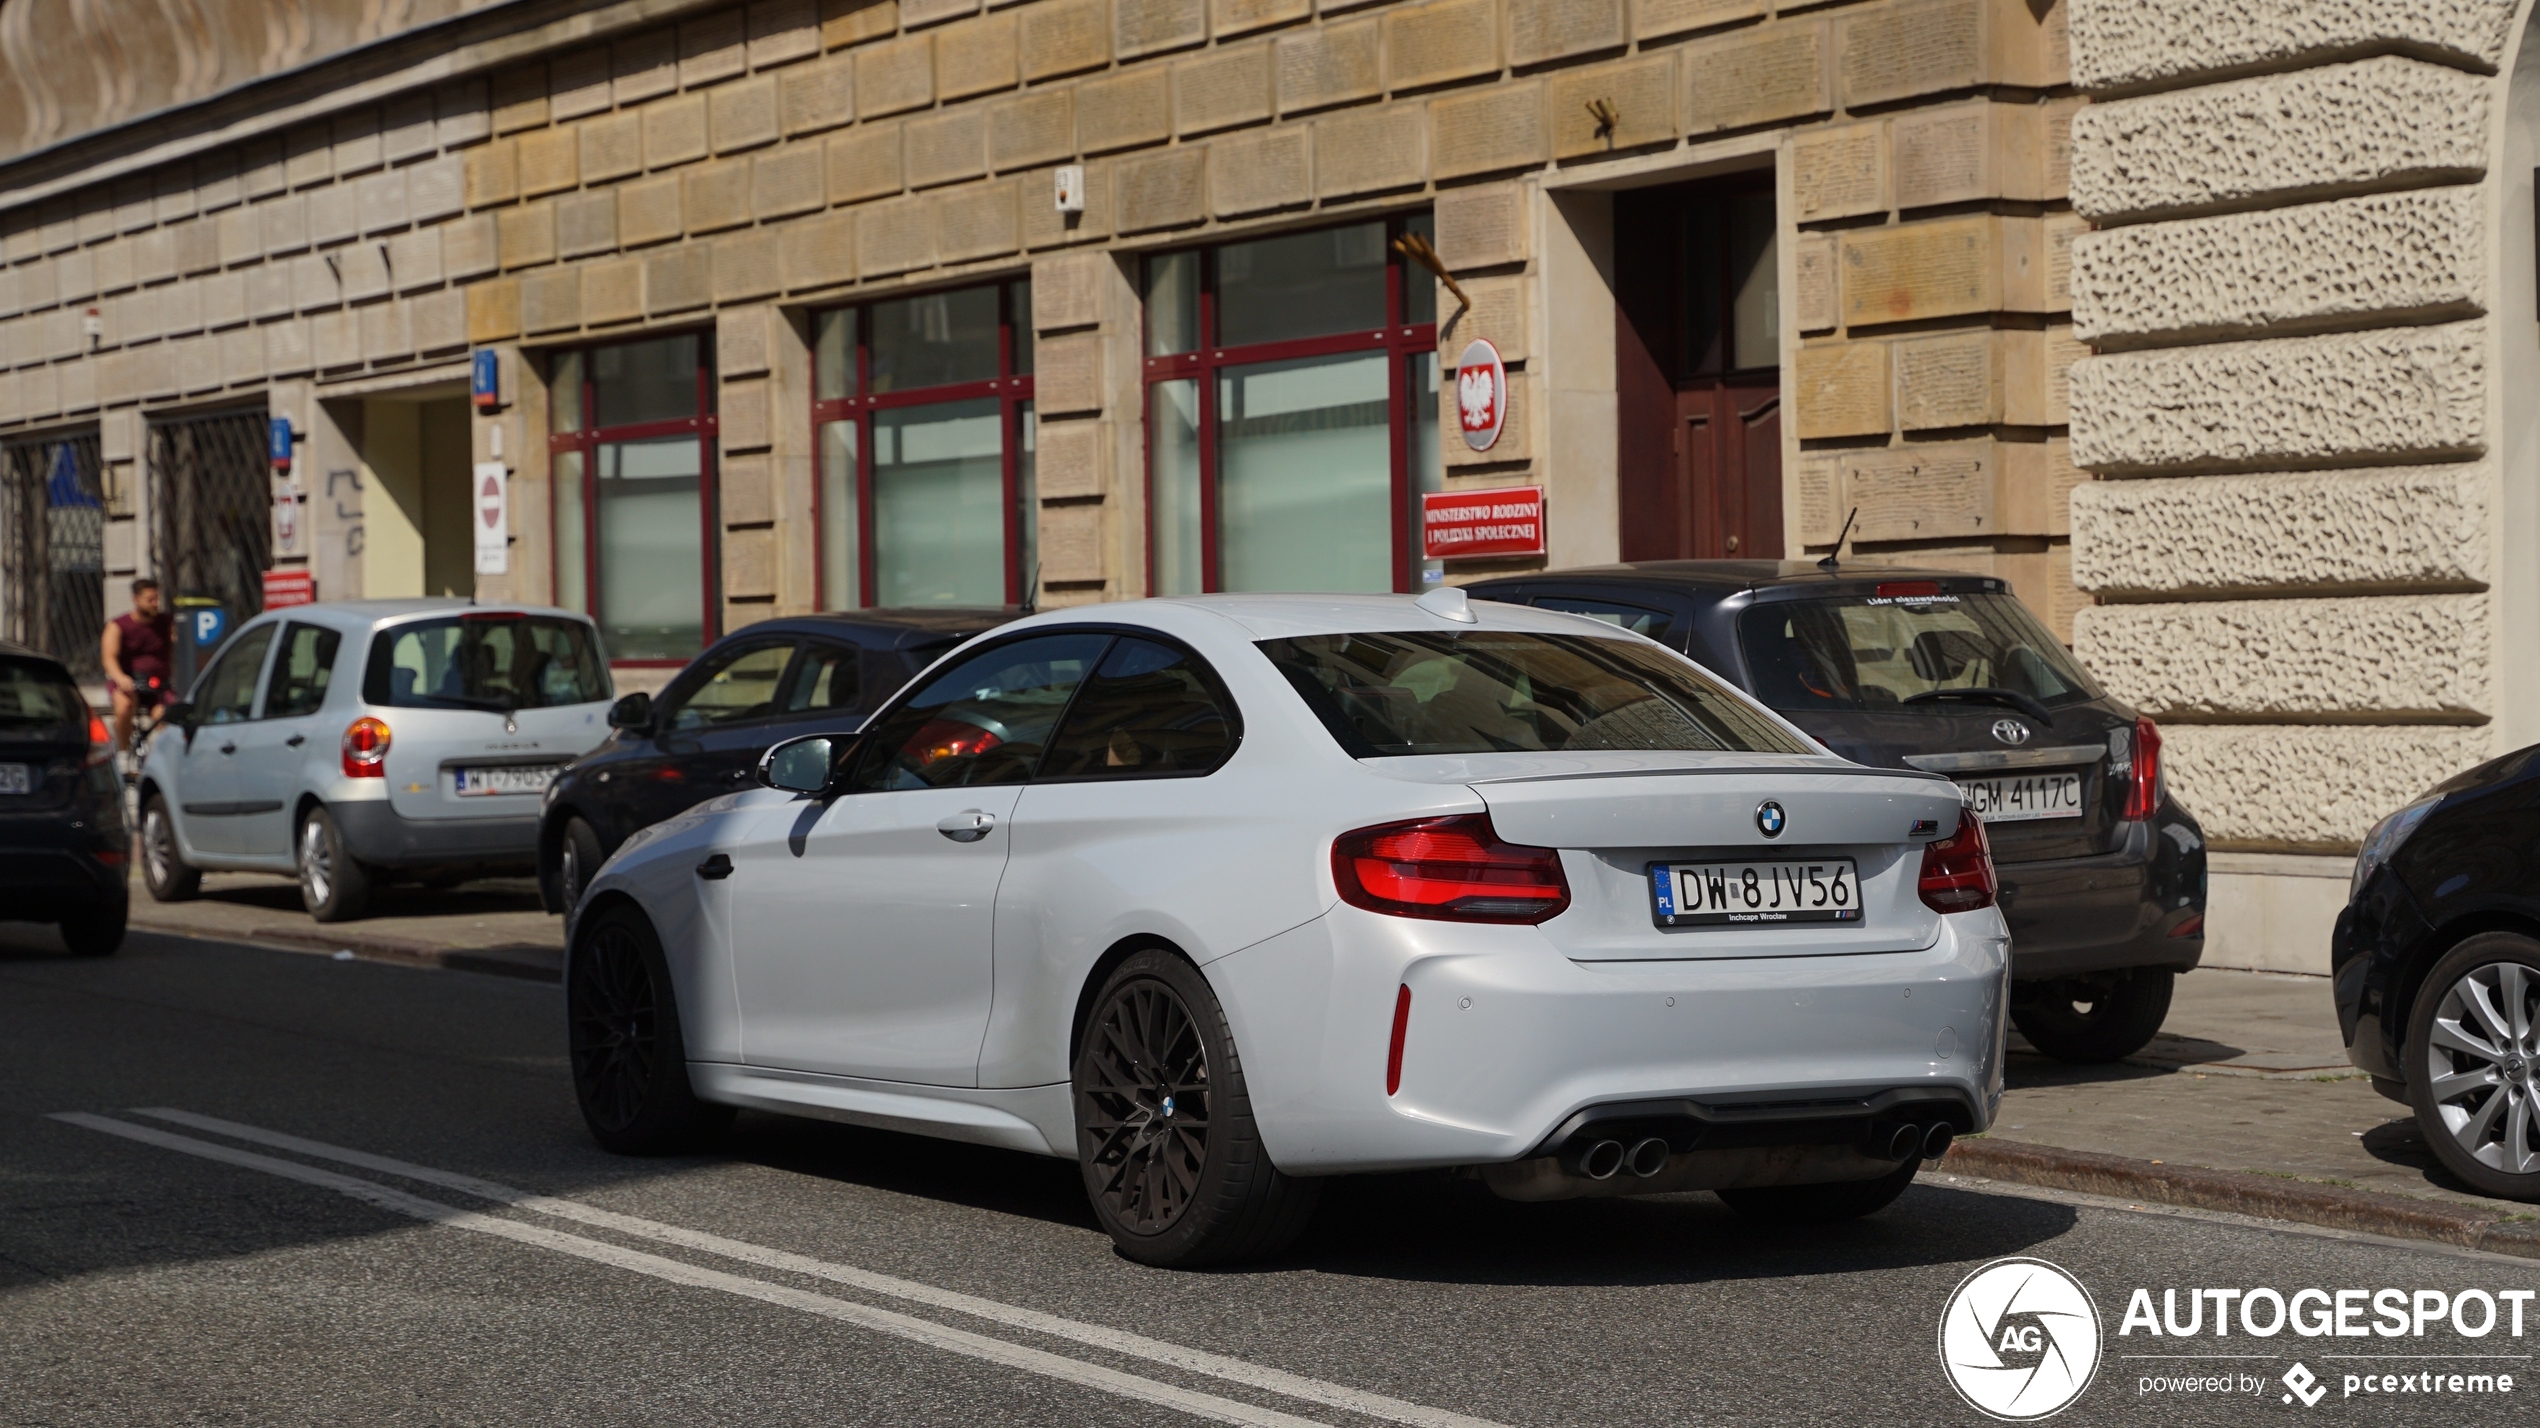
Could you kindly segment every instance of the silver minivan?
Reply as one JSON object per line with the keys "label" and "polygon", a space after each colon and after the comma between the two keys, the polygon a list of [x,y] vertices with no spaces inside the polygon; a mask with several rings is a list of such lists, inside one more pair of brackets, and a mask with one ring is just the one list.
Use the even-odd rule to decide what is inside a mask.
{"label": "silver minivan", "polygon": [[137,777],[145,884],[160,902],[192,897],[205,870],[257,871],[296,876],[308,911],[321,923],[358,917],[375,885],[395,878],[444,885],[470,876],[534,872],[539,805],[557,769],[602,741],[613,690],[598,632],[585,616],[557,608],[480,606],[457,598],[302,605],[265,613],[238,629],[151,739]]}

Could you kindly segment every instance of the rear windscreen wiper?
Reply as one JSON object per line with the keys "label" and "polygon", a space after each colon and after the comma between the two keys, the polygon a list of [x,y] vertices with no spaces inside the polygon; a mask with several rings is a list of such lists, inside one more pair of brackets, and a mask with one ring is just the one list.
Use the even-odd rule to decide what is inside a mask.
{"label": "rear windscreen wiper", "polygon": [[1929,701],[1958,701],[1997,704],[2017,709],[2043,724],[2052,725],[2054,717],[2049,709],[2034,697],[2006,689],[1989,687],[1935,689],[1912,695],[1900,702],[1907,704]]}

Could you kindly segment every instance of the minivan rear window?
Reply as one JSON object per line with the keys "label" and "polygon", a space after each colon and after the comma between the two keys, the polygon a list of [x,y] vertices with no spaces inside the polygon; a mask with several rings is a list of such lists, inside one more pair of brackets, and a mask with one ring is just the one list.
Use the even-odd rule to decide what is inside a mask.
{"label": "minivan rear window", "polygon": [[1740,616],[1740,635],[1755,691],[1764,704],[1783,711],[1874,709],[1921,702],[1938,709],[1935,692],[1956,689],[2000,690],[2035,700],[2051,708],[2099,698],[2099,690],[2063,647],[2013,595],[1995,592],[1811,598],[1757,603]]}
{"label": "minivan rear window", "polygon": [[417,621],[384,629],[373,637],[363,687],[364,701],[375,706],[407,708],[460,708],[504,711],[597,702],[610,698],[611,688],[594,630],[587,623],[569,619],[490,612]]}
{"label": "minivan rear window", "polygon": [[1264,641],[1259,646],[1347,751],[1358,758],[1520,752],[1640,750],[1811,753],[1813,749],[1691,664],[1649,644],[1594,636],[1497,631],[1417,632],[1321,635]]}
{"label": "minivan rear window", "polygon": [[51,666],[22,660],[0,659],[0,729],[23,738],[34,731],[77,731],[60,735],[85,739],[90,712],[75,684]]}

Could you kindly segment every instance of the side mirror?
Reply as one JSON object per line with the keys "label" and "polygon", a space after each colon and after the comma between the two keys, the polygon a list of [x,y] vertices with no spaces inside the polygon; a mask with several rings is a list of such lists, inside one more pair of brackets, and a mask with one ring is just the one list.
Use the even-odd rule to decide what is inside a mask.
{"label": "side mirror", "polygon": [[195,707],[190,701],[178,701],[165,706],[162,712],[162,723],[191,731],[197,724],[197,712]]}
{"label": "side mirror", "polygon": [[640,691],[621,697],[610,707],[607,721],[613,729],[649,731],[654,720],[652,694]]}
{"label": "side mirror", "polygon": [[757,768],[757,781],[764,786],[798,794],[817,796],[827,791],[837,755],[852,744],[850,740],[837,736],[820,734],[800,737],[774,745],[762,755]]}

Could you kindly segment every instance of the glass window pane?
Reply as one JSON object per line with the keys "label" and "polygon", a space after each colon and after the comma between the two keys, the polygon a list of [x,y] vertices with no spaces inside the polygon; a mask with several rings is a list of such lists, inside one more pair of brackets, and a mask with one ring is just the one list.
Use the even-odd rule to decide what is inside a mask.
{"label": "glass window pane", "polygon": [[1228,591],[1390,591],[1394,585],[1388,356],[1375,352],[1227,368],[1219,377],[1217,472],[1220,585]]}
{"label": "glass window pane", "polygon": [[1157,642],[1125,637],[1114,645],[1076,700],[1040,771],[1039,778],[1140,777],[1210,772],[1232,751],[1233,725],[1216,691],[1214,675],[1197,657]]}
{"label": "glass window pane", "polygon": [[988,398],[880,411],[873,416],[873,474],[877,598],[880,606],[1004,604],[1006,515],[999,400]]}
{"label": "glass window pane", "polygon": [[586,625],[577,620],[482,614],[403,623],[372,642],[362,695],[367,703],[396,708],[468,708],[506,710],[590,703],[609,699],[611,688]]}
{"label": "glass window pane", "polygon": [[700,339],[692,335],[599,348],[589,354],[595,403],[594,426],[608,427],[696,417],[698,412]]}
{"label": "glass window pane", "polygon": [[586,587],[587,564],[584,455],[579,450],[552,454],[550,486],[553,506],[554,558],[553,604],[587,614],[589,608]]}
{"label": "glass window pane", "polygon": [[551,430],[559,434],[582,430],[582,417],[584,361],[580,351],[559,354],[554,360],[549,385]]}
{"label": "glass window pane", "polygon": [[787,682],[786,692],[779,702],[779,712],[788,715],[852,711],[858,706],[860,694],[860,657],[856,648],[814,642],[805,647],[803,656]]}
{"label": "glass window pane", "polygon": [[1016,492],[1018,547],[1015,565],[1021,585],[1022,603],[1038,607],[1039,556],[1037,539],[1038,505],[1036,477],[1037,421],[1033,403],[1023,402],[1018,407],[1019,440],[1016,461]]}
{"label": "glass window pane", "polygon": [[857,467],[859,429],[853,421],[823,423],[819,432],[819,540],[824,607],[839,611],[862,606],[861,516]]}
{"label": "glass window pane", "polygon": [[1144,294],[1148,357],[1193,352],[1200,344],[1200,253],[1194,250],[1148,257],[1145,266],[1146,285]]}
{"label": "glass window pane", "polygon": [[1192,595],[1203,592],[1201,471],[1197,380],[1184,379],[1153,384],[1149,389],[1149,420],[1147,430],[1150,452],[1152,494],[1150,512],[1154,595]]}
{"label": "glass window pane", "polygon": [[816,400],[836,400],[857,395],[856,363],[856,310],[838,309],[820,313],[817,318],[815,368],[816,366]]}
{"label": "glass window pane", "polygon": [[1075,689],[1112,641],[1109,635],[1078,633],[1023,639],[964,659],[876,721],[849,784],[858,791],[1021,782],[1031,776],[1051,731]]}
{"label": "glass window pane", "polygon": [[1012,352],[1011,372],[1018,375],[1027,375],[1034,372],[1032,302],[1031,280],[1024,279],[1009,283],[1009,325],[1011,330]]}
{"label": "glass window pane", "polygon": [[999,297],[995,285],[877,303],[871,307],[871,330],[866,339],[870,354],[871,391],[878,395],[939,385],[992,379],[999,375]]}
{"label": "glass window pane", "polygon": [[1414,572],[1415,588],[1443,582],[1443,561],[1426,559],[1423,536],[1424,516],[1422,494],[1443,491],[1443,464],[1440,443],[1441,359],[1433,350],[1409,358],[1408,382],[1409,402],[1407,442],[1410,473],[1407,520],[1410,569]]}
{"label": "glass window pane", "polygon": [[1385,224],[1376,222],[1221,246],[1217,251],[1216,313],[1219,345],[1250,344],[1381,328],[1387,323]]}
{"label": "glass window pane", "polygon": [[252,630],[232,644],[202,682],[202,692],[196,696],[197,716],[203,723],[218,724],[244,721],[251,717],[264,658],[276,629],[268,624]]}
{"label": "glass window pane", "polygon": [[641,441],[610,443],[599,446],[597,490],[600,615],[604,637],[616,658],[691,658],[702,645],[703,559],[699,490],[700,444],[694,436],[674,436]]}
{"label": "glass window pane", "polygon": [[1743,370],[1779,366],[1778,269],[1773,195],[1759,192],[1732,198],[1729,208],[1734,366]]}
{"label": "glass window pane", "polygon": [[294,623],[287,628],[281,649],[268,680],[265,707],[266,718],[293,717],[315,713],[323,705],[341,638],[340,632],[316,626]]}
{"label": "glass window pane", "polygon": [[787,641],[750,647],[722,657],[714,670],[699,683],[690,684],[674,698],[668,726],[676,730],[691,730],[767,717],[776,712],[777,685],[794,653],[795,644]]}
{"label": "glass window pane", "polygon": [[[1403,322],[1407,324],[1434,323],[1437,317],[1438,283],[1428,269],[1397,254],[1404,296]],[[1432,214],[1424,212],[1411,215],[1403,221],[1404,233],[1428,240],[1434,248],[1435,226]]]}

